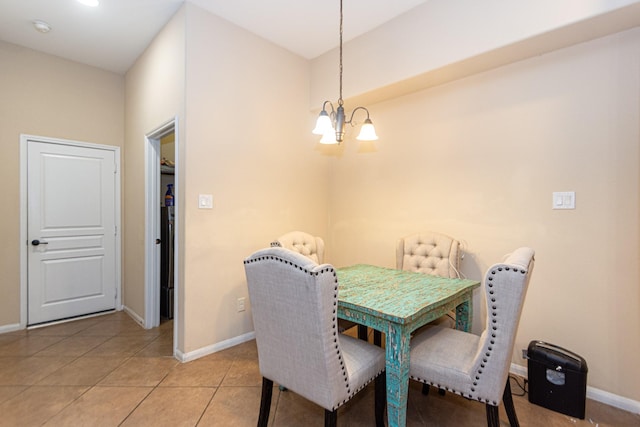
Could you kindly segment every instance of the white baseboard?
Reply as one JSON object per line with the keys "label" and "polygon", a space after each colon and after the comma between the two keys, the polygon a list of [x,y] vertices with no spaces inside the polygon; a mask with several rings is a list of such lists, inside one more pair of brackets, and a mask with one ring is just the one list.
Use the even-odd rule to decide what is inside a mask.
{"label": "white baseboard", "polygon": [[5,333],[13,332],[22,329],[21,325],[18,323],[14,324],[9,324],[0,326],[0,334]]}
{"label": "white baseboard", "polygon": [[136,322],[144,328],[144,319],[141,317],[135,312],[125,305],[122,306],[123,311],[129,315]]}
{"label": "white baseboard", "polygon": [[[586,397],[593,400],[636,414],[640,414],[640,402],[602,390],[587,385]],[[528,378],[528,371],[526,367],[511,363],[510,372],[521,377]]]}
{"label": "white baseboard", "polygon": [[251,332],[224,341],[201,348],[187,353],[183,353],[178,350],[175,351],[175,357],[182,362],[188,362],[217,352],[234,346],[251,340],[255,339],[255,332]]}

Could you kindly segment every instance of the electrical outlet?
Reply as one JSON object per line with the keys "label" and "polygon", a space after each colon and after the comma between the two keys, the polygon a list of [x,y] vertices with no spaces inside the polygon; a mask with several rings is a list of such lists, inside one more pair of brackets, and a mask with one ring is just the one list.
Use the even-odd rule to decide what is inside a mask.
{"label": "electrical outlet", "polygon": [[243,297],[241,297],[237,299],[237,310],[238,312],[242,312],[245,311],[245,298]]}
{"label": "electrical outlet", "polygon": [[527,359],[528,352],[527,349],[522,349],[522,357],[523,359]]}

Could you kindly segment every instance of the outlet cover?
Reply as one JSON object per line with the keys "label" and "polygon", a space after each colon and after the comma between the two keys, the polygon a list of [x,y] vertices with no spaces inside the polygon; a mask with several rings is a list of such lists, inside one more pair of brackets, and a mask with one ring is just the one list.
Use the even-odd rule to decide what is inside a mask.
{"label": "outlet cover", "polygon": [[213,207],[213,202],[212,195],[206,194],[200,194],[199,197],[199,203],[198,205],[199,209],[212,209]]}
{"label": "outlet cover", "polygon": [[569,192],[553,192],[552,209],[575,209],[575,192],[571,191]]}

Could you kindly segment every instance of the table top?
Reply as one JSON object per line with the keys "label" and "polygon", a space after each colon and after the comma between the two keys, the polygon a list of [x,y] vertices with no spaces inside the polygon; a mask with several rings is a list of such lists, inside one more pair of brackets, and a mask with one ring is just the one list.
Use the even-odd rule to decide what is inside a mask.
{"label": "table top", "polygon": [[453,279],[414,272],[361,264],[336,269],[339,284],[338,295],[339,304],[344,308],[366,312],[387,318],[398,323],[406,323],[428,311],[456,300],[461,296],[480,286],[480,281],[464,279]]}

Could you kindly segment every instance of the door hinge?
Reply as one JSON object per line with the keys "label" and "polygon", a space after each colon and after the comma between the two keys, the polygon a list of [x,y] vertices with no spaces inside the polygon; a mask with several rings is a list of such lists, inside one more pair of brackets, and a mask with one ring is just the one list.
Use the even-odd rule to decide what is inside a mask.
{"label": "door hinge", "polygon": [[117,236],[117,231],[118,233],[117,226],[117,225],[114,225],[114,236]]}
{"label": "door hinge", "polygon": [[117,174],[117,163],[114,163],[114,174]]}

